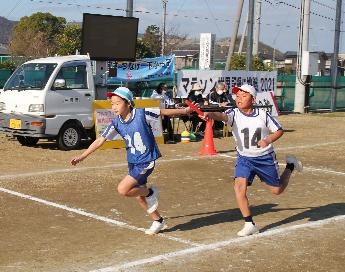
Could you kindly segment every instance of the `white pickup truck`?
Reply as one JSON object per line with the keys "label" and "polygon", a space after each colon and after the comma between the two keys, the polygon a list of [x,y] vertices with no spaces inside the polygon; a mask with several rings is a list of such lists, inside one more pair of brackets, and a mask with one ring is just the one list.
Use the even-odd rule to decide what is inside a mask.
{"label": "white pickup truck", "polygon": [[3,89],[0,90],[0,131],[10,135],[15,136],[22,145],[31,146],[36,144],[40,138],[56,139],[59,149],[66,150],[76,149],[80,145],[81,139],[85,138],[94,137],[93,103],[96,93],[90,57],[83,55],[73,55],[75,56],[52,57],[32,60],[25,63],[18,68],[7,81]]}

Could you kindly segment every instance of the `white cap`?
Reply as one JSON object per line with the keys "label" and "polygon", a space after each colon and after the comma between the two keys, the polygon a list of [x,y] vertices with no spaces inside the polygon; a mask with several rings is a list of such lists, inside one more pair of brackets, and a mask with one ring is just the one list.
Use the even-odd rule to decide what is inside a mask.
{"label": "white cap", "polygon": [[257,93],[255,88],[251,85],[247,84],[244,84],[240,87],[238,87],[236,86],[232,88],[232,93],[236,94],[239,90],[246,92],[250,94],[254,97],[256,97]]}

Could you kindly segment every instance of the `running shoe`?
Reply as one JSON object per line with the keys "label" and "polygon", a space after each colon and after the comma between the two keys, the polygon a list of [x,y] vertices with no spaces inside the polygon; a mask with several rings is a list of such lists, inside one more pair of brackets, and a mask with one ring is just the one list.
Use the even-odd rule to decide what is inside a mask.
{"label": "running shoe", "polygon": [[245,224],[242,230],[240,230],[237,234],[237,235],[242,237],[244,236],[248,236],[254,234],[259,233],[259,229],[251,222],[245,222]]}

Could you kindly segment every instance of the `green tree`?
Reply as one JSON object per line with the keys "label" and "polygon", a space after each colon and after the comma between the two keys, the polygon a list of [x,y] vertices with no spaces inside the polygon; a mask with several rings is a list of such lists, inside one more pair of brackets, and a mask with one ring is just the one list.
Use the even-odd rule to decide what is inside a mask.
{"label": "green tree", "polygon": [[160,56],[161,52],[161,41],[160,30],[158,26],[154,25],[151,25],[147,27],[143,37],[142,40],[143,43],[154,53],[153,57]]}
{"label": "green tree", "polygon": [[187,34],[184,34],[180,32],[178,27],[176,26],[172,26],[171,28],[167,30],[165,38],[165,42],[164,55],[168,55],[172,53],[174,51],[172,50],[177,50],[186,40],[188,36]]}
{"label": "green tree", "polygon": [[75,54],[76,50],[80,51],[81,47],[81,28],[78,24],[74,24],[72,25],[68,25],[64,28],[63,32],[57,35],[56,38],[57,51],[56,51],[58,55],[70,55]]}
{"label": "green tree", "polygon": [[[246,70],[246,56],[244,55],[233,55],[231,61],[231,65],[230,69],[233,70]],[[255,71],[272,71],[272,68],[264,64],[262,60],[260,58],[256,57],[255,56],[252,62],[252,70]]]}
{"label": "green tree", "polygon": [[259,57],[255,57],[253,60],[253,70],[258,71],[271,71],[273,70],[272,67],[264,63]]}
{"label": "green tree", "polygon": [[43,13],[39,12],[29,16],[22,17],[18,24],[14,27],[12,39],[10,43],[10,51],[12,54],[32,57],[47,56],[55,54],[56,50],[56,36],[63,32],[66,24],[65,18],[61,17],[56,17],[49,13]]}
{"label": "green tree", "polygon": [[252,64],[254,72],[255,71],[265,71],[266,69],[266,68],[262,60],[258,57],[254,57]]}
{"label": "green tree", "polygon": [[231,70],[244,70],[246,69],[245,60],[245,56],[236,54],[234,54],[231,59],[230,71]]}
{"label": "green tree", "polygon": [[151,49],[147,44],[142,41],[144,40],[138,39],[137,41],[136,54],[136,58],[150,58],[155,56],[154,52]]}

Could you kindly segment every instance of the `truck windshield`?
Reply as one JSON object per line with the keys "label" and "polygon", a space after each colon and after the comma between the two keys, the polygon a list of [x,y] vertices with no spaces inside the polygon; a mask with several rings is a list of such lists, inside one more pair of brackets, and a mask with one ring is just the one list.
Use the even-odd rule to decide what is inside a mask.
{"label": "truck windshield", "polygon": [[39,90],[43,90],[47,82],[52,73],[57,66],[57,63],[27,63],[29,64],[24,64],[17,69],[10,78],[4,86],[4,90],[11,90],[15,89],[20,90],[26,90],[30,89]]}

